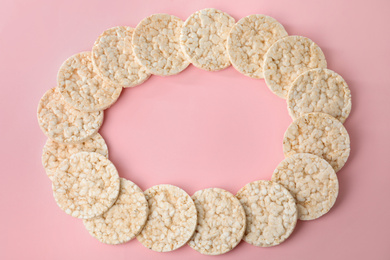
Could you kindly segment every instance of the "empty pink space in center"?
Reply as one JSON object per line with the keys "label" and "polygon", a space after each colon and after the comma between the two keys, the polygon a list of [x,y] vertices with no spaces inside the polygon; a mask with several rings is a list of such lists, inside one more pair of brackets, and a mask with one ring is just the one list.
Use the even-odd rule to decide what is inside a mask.
{"label": "empty pink space in center", "polygon": [[120,175],[137,183],[144,189],[157,184],[168,183],[181,187],[191,194],[200,189],[211,187],[218,187],[226,189],[233,193],[250,181],[261,179],[270,179],[275,166],[284,158],[282,148],[283,135],[291,120],[287,112],[285,101],[272,94],[262,80],[249,78],[241,75],[231,67],[220,72],[207,72],[191,66],[180,74],[169,78],[153,76],[141,86],[124,90],[118,102],[105,112],[105,121],[100,131],[109,146],[110,158],[118,169]]}

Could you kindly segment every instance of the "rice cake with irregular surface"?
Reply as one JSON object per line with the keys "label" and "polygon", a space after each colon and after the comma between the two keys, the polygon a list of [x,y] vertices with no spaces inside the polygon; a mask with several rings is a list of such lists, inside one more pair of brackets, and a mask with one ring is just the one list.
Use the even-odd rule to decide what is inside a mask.
{"label": "rice cake with irregular surface", "polygon": [[218,188],[211,188],[198,191],[192,196],[196,206],[198,214],[198,222],[195,233],[189,242],[189,246],[202,254],[209,255],[218,255],[226,253],[238,245],[244,235],[246,226],[246,218],[244,208],[236,197],[228,191]]}
{"label": "rice cake with irregular surface", "polygon": [[37,113],[38,120],[40,127],[46,136],[56,142],[68,144],[79,143],[84,141],[90,138],[97,133],[103,122],[103,111],[95,112],[85,112],[75,109],[65,102],[62,97],[58,92],[56,88],[52,88],[45,93],[41,99],[38,106]]}
{"label": "rice cake with irregular surface", "polygon": [[120,181],[118,173],[114,165],[104,156],[99,153],[81,152],[75,154],[61,162],[54,176],[52,184],[53,194],[58,206],[66,213],[74,217],[85,219],[96,217],[101,215],[109,209],[115,202],[118,196],[120,188]]}
{"label": "rice cake with irregular surface", "polygon": [[186,192],[178,187],[171,185],[166,184],[162,185],[157,185],[147,189],[144,193],[148,201],[149,211],[147,222],[140,234],[137,236],[137,240],[143,244],[146,247],[158,252],[167,252],[177,249],[186,244],[193,234],[194,233],[197,221],[197,214],[194,202]]}
{"label": "rice cake with irregular surface", "polygon": [[334,117],[343,123],[349,115],[351,110],[351,93],[344,79],[338,74],[332,70],[319,68],[307,71],[298,76],[292,85],[288,93],[287,101],[288,109],[290,116],[295,119],[307,113],[314,112],[321,112],[326,113]]}
{"label": "rice cake with irregular surface", "polygon": [[87,152],[96,152],[108,157],[108,149],[106,144],[102,136],[98,132],[95,135],[81,143],[75,144],[64,144],[58,143],[54,141],[49,138],[46,143],[43,149],[42,160],[42,165],[44,166],[46,173],[51,180],[53,180],[53,176],[55,173],[59,164],[64,160],[68,158],[73,154],[84,151]]}
{"label": "rice cake with irregular surface", "polygon": [[264,78],[263,73],[264,56],[268,49],[278,40],[288,35],[285,29],[278,21],[271,17],[260,14],[253,14],[255,15],[250,15],[241,19],[235,24],[230,32],[227,43],[227,47],[230,60],[234,68],[244,75],[257,79]]}
{"label": "rice cake with irregular surface", "polygon": [[180,46],[180,35],[183,23],[183,21],[177,17],[167,14],[154,14],[142,20],[137,26],[133,34],[133,47],[134,53],[139,63],[147,69],[151,74],[162,76],[167,76],[176,74],[187,68],[189,62],[186,58]]}
{"label": "rice cake with irregular surface", "polygon": [[98,74],[105,80],[116,86],[127,87],[133,87],[142,83],[147,80],[150,76],[146,69],[137,62],[133,53],[132,38],[134,30],[133,28],[125,26],[119,26],[108,29],[101,34],[96,41],[92,49],[92,62]]}
{"label": "rice cake with irregular surface", "polygon": [[333,206],[338,195],[339,186],[337,177],[335,172],[331,165],[323,159],[315,155],[304,153],[297,153],[283,160],[276,168],[272,176],[272,181],[279,183],[289,190],[289,191],[295,198],[298,208],[298,216],[300,220],[312,220],[320,217],[328,212]]}
{"label": "rice cake with irregular surface", "polygon": [[296,225],[298,213],[295,200],[288,190],[275,182],[262,180],[249,183],[239,190],[236,196],[239,199],[245,210],[246,216],[246,231],[243,239],[248,243],[256,246],[267,247],[278,245],[287,239],[292,233]]}
{"label": "rice cake with irregular surface", "polygon": [[308,38],[301,36],[287,36],[274,43],[269,49],[265,55],[264,62],[264,77],[267,85],[273,93],[282,98],[287,99],[288,91],[294,81],[299,75],[308,70],[316,68],[327,68],[327,63],[324,54],[318,45]]}
{"label": "rice cake with irregular surface", "polygon": [[122,90],[122,86],[115,86],[103,80],[95,71],[92,61],[92,53],[89,51],[76,54],[67,59],[62,65],[58,72],[57,79],[59,92],[61,93],[65,101],[75,108],[84,111],[89,112],[100,111],[106,109],[116,102],[120,95]]}
{"label": "rice cake with irregular surface", "polygon": [[285,132],[283,142],[283,147],[284,155],[287,157],[297,153],[308,153],[316,155],[326,160],[333,168],[337,172],[345,165],[350,153],[350,141],[348,133],[342,123],[335,118],[325,113],[308,113],[293,121]]}
{"label": "rice cake with irregular surface", "polygon": [[141,231],[145,224],[148,214],[148,203],[142,190],[137,185],[130,181],[120,177],[120,190],[118,198],[111,208],[101,216],[89,219],[85,219],[83,222],[86,228],[91,235],[103,243],[110,244],[119,244],[127,242],[134,238]]}
{"label": "rice cake with irregular surface", "polygon": [[231,29],[235,23],[235,19],[226,13],[213,8],[207,8],[194,13],[185,21],[181,32],[180,41],[181,46],[184,53],[190,62],[195,66],[201,69],[209,71],[216,71],[226,68],[231,65],[226,47],[227,38]]}

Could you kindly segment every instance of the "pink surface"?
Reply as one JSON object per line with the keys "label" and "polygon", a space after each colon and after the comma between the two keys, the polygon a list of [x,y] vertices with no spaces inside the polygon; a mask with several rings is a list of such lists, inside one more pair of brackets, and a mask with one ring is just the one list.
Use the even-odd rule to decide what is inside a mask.
{"label": "pink surface", "polygon": [[[390,231],[390,188],[389,137],[390,87],[388,78],[390,65],[389,1],[314,1],[262,0],[244,1],[117,1],[34,1],[2,0],[0,4],[0,139],[0,174],[0,259],[251,259],[390,259],[389,237]],[[301,35],[311,38],[323,49],[330,68],[343,76],[349,85],[353,96],[353,110],[345,125],[350,135],[352,151],[348,162],[338,174],[340,185],[339,197],[330,213],[315,221],[299,222],[293,235],[280,246],[269,248],[258,248],[243,242],[234,250],[222,256],[214,257],[203,256],[187,246],[170,253],[157,253],[145,248],[136,240],[117,246],[103,245],[88,234],[81,221],[63,213],[53,199],[50,182],[41,164],[41,151],[46,140],[37,123],[36,110],[40,98],[46,90],[56,85],[56,73],[62,62],[73,54],[90,49],[98,35],[106,29],[118,25],[136,26],[141,19],[154,13],[166,12],[185,19],[192,13],[207,7],[218,8],[230,14],[237,20],[250,14],[260,13],[270,15],[282,23],[290,35]],[[181,74],[165,78],[154,76],[141,86],[124,90],[118,102],[106,112],[104,125],[100,131],[109,146],[110,158],[117,167],[121,176],[132,180],[143,189],[162,183],[178,185],[191,195],[197,190],[209,187],[220,187],[235,193],[248,182],[260,179],[270,179],[274,169],[283,158],[282,139],[285,130],[291,122],[287,112],[285,101],[270,92],[263,81],[245,77],[231,67],[220,72],[206,72],[191,66]]]}

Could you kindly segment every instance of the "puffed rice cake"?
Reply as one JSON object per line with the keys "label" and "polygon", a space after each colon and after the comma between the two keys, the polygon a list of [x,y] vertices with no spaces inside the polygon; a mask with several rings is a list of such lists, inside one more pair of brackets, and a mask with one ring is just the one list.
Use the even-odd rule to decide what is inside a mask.
{"label": "puffed rice cake", "polygon": [[333,206],[338,195],[339,186],[337,177],[335,172],[331,165],[323,159],[315,155],[304,153],[297,153],[283,160],[276,168],[272,176],[272,181],[279,183],[289,190],[296,200],[298,208],[298,216],[300,220],[312,220],[320,217],[328,212]]}
{"label": "puffed rice cake", "polygon": [[67,159],[63,160],[58,167],[53,179],[52,186],[54,197],[58,205],[63,211],[71,216],[83,219],[87,219],[99,216],[108,210],[114,203],[118,196],[120,188],[120,181],[118,173],[114,165],[104,156],[98,153],[91,152],[81,152],[72,155]]}
{"label": "puffed rice cake", "polygon": [[64,144],[58,143],[54,141],[49,138],[46,143],[43,149],[42,158],[42,165],[44,166],[46,173],[51,180],[53,180],[53,176],[55,173],[59,164],[64,160],[68,158],[73,154],[83,151],[88,152],[96,152],[108,157],[108,149],[104,139],[98,132],[95,135],[81,143],[73,144]]}
{"label": "puffed rice cake", "polygon": [[59,92],[63,97],[65,101],[75,108],[84,111],[89,112],[100,111],[106,109],[116,102],[120,95],[123,87],[113,85],[103,80],[103,78],[98,75],[95,70],[92,61],[92,53],[89,51],[76,54],[67,59],[62,65],[58,72],[57,79]]}
{"label": "puffed rice cake", "polygon": [[120,190],[118,198],[112,207],[101,216],[89,219],[84,219],[83,222],[86,228],[90,234],[101,242],[108,244],[119,244],[127,242],[134,238],[138,234],[139,234],[146,223],[148,212],[148,203],[142,190],[137,185],[130,181],[120,177]]}
{"label": "puffed rice cake", "polygon": [[265,55],[264,62],[264,78],[267,85],[273,93],[282,98],[286,99],[289,90],[293,82],[299,75],[308,70],[316,68],[327,68],[327,63],[324,54],[318,45],[308,38],[301,36],[287,36],[277,41],[270,47]]}
{"label": "puffed rice cake", "polygon": [[252,245],[263,247],[268,247],[277,245],[285,241],[292,233],[295,227],[297,220],[298,212],[294,197],[290,193],[287,189],[275,182],[262,180],[258,180],[247,184],[237,192],[236,197],[239,199],[245,210],[246,216],[246,231],[243,240]]}
{"label": "puffed rice cake", "polygon": [[231,29],[235,23],[235,19],[226,13],[213,8],[207,8],[196,12],[189,16],[183,25],[180,38],[180,43],[183,51],[189,61],[196,67],[209,71],[215,71],[223,69],[231,65],[226,47],[227,38]]}
{"label": "puffed rice cake", "polygon": [[345,81],[340,75],[333,71],[328,69],[319,68],[306,71],[297,77],[293,83],[288,93],[287,100],[288,110],[291,117],[295,119],[307,113],[314,112],[321,112],[326,113],[334,117],[343,123],[349,115],[351,110],[351,93]]}
{"label": "puffed rice cake", "polygon": [[234,68],[244,75],[257,79],[264,78],[263,73],[264,56],[268,49],[278,40],[288,35],[285,29],[278,21],[271,17],[260,14],[253,14],[255,15],[250,15],[239,20],[233,27],[228,36],[227,47],[230,60]]}
{"label": "puffed rice cake", "polygon": [[350,141],[348,133],[342,123],[335,118],[325,113],[308,113],[293,121],[285,132],[283,142],[283,147],[284,155],[287,157],[297,153],[308,153],[316,155],[326,160],[333,168],[337,172],[345,165],[350,153]]}
{"label": "puffed rice cake", "polygon": [[133,28],[125,26],[117,26],[119,27],[114,27],[107,30],[102,33],[95,42],[92,51],[92,61],[97,73],[105,80],[116,86],[129,87],[133,87],[142,83],[147,80],[150,76],[146,69],[137,62],[133,53],[132,38],[134,30]]}
{"label": "puffed rice cake", "polygon": [[180,46],[180,35],[183,23],[182,20],[175,16],[167,14],[154,14],[142,20],[135,29],[132,40],[134,53],[139,63],[147,69],[151,74],[162,76],[167,76],[177,74],[186,68],[189,64]]}
{"label": "puffed rice cake", "polygon": [[42,131],[43,131],[46,136],[56,142],[68,144],[79,143],[88,139],[97,133],[103,122],[103,111],[95,112],[85,112],[75,109],[65,102],[60,94],[58,93],[57,88],[52,88],[47,91],[40,100],[37,111],[38,122]]}
{"label": "puffed rice cake", "polygon": [[198,223],[194,235],[188,243],[190,247],[202,254],[209,255],[218,255],[226,253],[238,245],[244,235],[246,227],[246,218],[244,208],[236,197],[228,191],[218,188],[210,188],[202,190],[196,192],[192,197],[195,203],[198,214]]}
{"label": "puffed rice cake", "polygon": [[137,237],[138,241],[148,248],[158,252],[167,252],[177,249],[186,244],[193,234],[197,223],[197,214],[194,202],[186,192],[178,187],[171,185],[166,184],[162,185],[157,185],[147,189],[144,193],[148,201],[149,207],[149,213],[146,225]]}

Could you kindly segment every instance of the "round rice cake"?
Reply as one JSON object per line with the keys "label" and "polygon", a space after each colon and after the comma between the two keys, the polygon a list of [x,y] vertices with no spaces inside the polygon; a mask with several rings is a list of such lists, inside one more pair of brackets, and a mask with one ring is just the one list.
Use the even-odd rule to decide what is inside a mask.
{"label": "round rice cake", "polygon": [[144,193],[148,201],[149,211],[147,222],[140,234],[137,237],[138,241],[148,248],[158,252],[167,252],[177,249],[186,244],[193,234],[197,223],[197,215],[195,205],[190,196],[183,190],[176,186],[164,184],[166,185],[157,185],[147,189]]}
{"label": "round rice cake", "polygon": [[283,142],[283,149],[285,157],[289,157],[297,153],[308,153],[316,155],[326,160],[333,168],[337,172],[345,165],[350,153],[350,141],[348,133],[342,123],[335,118],[325,113],[308,113],[293,121],[285,132]]}
{"label": "round rice cake", "polygon": [[120,182],[117,170],[113,164],[104,156],[98,153],[81,152],[72,155],[67,159],[63,160],[58,167],[53,179],[52,186],[54,198],[61,209],[71,216],[83,219],[87,219],[99,216],[108,210],[114,203],[118,196],[120,188]]}
{"label": "round rice cake", "polygon": [[202,254],[209,255],[218,255],[226,253],[238,245],[244,235],[246,227],[246,218],[244,208],[236,197],[228,191],[218,188],[210,188],[202,190],[196,192],[192,197],[195,203],[198,214],[198,223],[194,235],[189,242],[189,246]]}
{"label": "round rice cake", "polygon": [[282,186],[272,181],[259,180],[254,182],[249,183],[239,190],[236,196],[244,207],[246,215],[246,223],[247,223],[245,235],[243,239],[248,243],[256,246],[267,247],[278,245],[287,239],[292,233],[296,225],[298,213],[295,200],[288,190]]}
{"label": "round rice cake", "polygon": [[213,8],[207,8],[194,13],[185,21],[181,32],[180,41],[181,46],[184,53],[190,62],[197,67],[209,71],[215,71],[223,69],[231,65],[226,47],[227,38],[231,29],[235,23],[235,19],[226,13]]}
{"label": "round rice cake", "polygon": [[44,166],[46,173],[51,180],[53,180],[53,176],[55,173],[59,164],[64,160],[68,158],[73,154],[84,151],[87,152],[96,152],[108,157],[108,149],[104,139],[98,132],[95,135],[81,143],[75,144],[64,144],[58,143],[54,141],[49,138],[46,143],[43,149],[42,160],[42,165]]}
{"label": "round rice cake", "polygon": [[134,238],[141,231],[145,224],[148,216],[148,203],[142,190],[137,185],[130,181],[120,177],[120,190],[118,198],[112,207],[102,215],[98,217],[83,220],[84,225],[90,234],[101,242],[108,244],[119,244],[127,242]]}
{"label": "round rice cake", "polygon": [[323,159],[315,155],[304,153],[297,153],[283,160],[276,168],[272,176],[272,181],[279,183],[289,190],[289,191],[294,197],[296,201],[298,209],[298,218],[301,220],[312,220],[320,217],[325,214],[331,209],[335,202],[337,197],[339,188],[337,176],[331,165]]}
{"label": "round rice cake", "polygon": [[183,21],[177,17],[167,14],[154,14],[142,20],[135,29],[132,40],[134,53],[139,63],[147,69],[151,74],[162,76],[167,76],[177,74],[186,68],[189,64],[180,46],[180,35],[183,23]]}
{"label": "round rice cake", "polygon": [[271,17],[260,14],[253,14],[255,15],[250,15],[241,19],[235,24],[230,32],[227,43],[227,47],[230,60],[234,68],[244,75],[257,79],[264,78],[263,73],[264,56],[268,49],[278,40],[288,35],[285,29],[278,21]]}
{"label": "round rice cake", "polygon": [[58,89],[65,101],[75,108],[84,111],[89,112],[100,111],[108,108],[117,100],[121,93],[123,87],[113,85],[105,81],[95,72],[92,60],[92,55],[90,51],[76,54],[67,59],[62,65],[57,75]]}
{"label": "round rice cake", "polygon": [[351,110],[351,93],[345,81],[340,75],[333,71],[328,69],[319,68],[307,71],[298,76],[291,86],[287,98],[288,111],[292,118],[295,119],[307,113],[314,112],[321,112],[326,113],[334,117],[343,123],[349,115]]}
{"label": "round rice cake", "polygon": [[96,41],[92,49],[92,62],[98,74],[105,80],[116,86],[131,87],[141,84],[148,79],[150,75],[143,66],[140,65],[136,60],[133,52],[132,39],[134,29],[126,26],[119,26],[108,29],[101,34]]}
{"label": "round rice cake", "polygon": [[265,55],[264,62],[264,77],[267,85],[273,93],[282,98],[286,99],[287,97],[288,91],[294,81],[299,75],[308,70],[316,68],[327,68],[327,63],[324,54],[318,45],[311,40],[302,36],[287,36],[277,41],[270,47]]}
{"label": "round rice cake", "polygon": [[52,88],[46,92],[40,100],[37,111],[38,122],[42,130],[46,136],[56,142],[70,144],[83,142],[97,133],[103,122],[103,111],[95,112],[85,112],[75,109],[65,102],[62,97],[58,92],[56,88]]}

